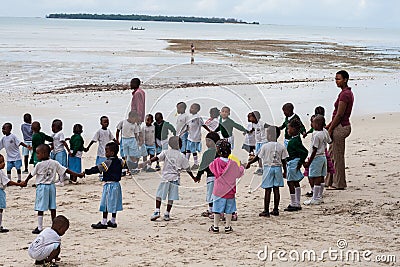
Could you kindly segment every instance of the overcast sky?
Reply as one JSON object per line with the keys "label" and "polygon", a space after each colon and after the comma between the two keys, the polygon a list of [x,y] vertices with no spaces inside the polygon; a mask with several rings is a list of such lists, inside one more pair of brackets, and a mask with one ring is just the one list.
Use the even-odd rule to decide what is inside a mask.
{"label": "overcast sky", "polygon": [[173,15],[214,17],[231,17],[248,21],[258,21],[264,24],[314,25],[347,26],[370,27],[400,27],[400,1],[396,0],[190,0],[90,0],[1,0],[0,16],[42,17],[50,13],[103,13],[165,15]]}

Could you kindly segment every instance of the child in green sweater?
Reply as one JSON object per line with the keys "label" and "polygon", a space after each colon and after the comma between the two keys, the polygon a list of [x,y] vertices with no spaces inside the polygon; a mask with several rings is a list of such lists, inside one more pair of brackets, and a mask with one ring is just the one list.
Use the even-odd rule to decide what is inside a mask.
{"label": "child in green sweater", "polygon": [[[70,139],[70,152],[68,156],[68,169],[69,169],[76,173],[81,173],[82,169],[81,159],[84,149],[84,141],[81,135],[83,131],[83,128],[81,124],[75,124],[73,127],[73,133],[74,133]],[[70,176],[70,180],[74,182],[76,182],[78,177],[72,174]]]}

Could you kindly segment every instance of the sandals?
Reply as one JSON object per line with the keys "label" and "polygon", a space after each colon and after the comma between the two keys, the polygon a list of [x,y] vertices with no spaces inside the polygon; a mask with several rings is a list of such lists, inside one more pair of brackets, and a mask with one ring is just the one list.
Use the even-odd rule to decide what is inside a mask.
{"label": "sandals", "polygon": [[209,232],[216,234],[220,233],[219,232],[219,227],[214,227],[214,225],[211,225],[210,229],[209,227]]}
{"label": "sandals", "polygon": [[313,196],[313,192],[311,191],[309,192],[308,192],[304,195],[307,197],[312,197]]}
{"label": "sandals", "polygon": [[233,232],[233,229],[230,225],[229,227],[225,227],[225,234],[229,234]]}

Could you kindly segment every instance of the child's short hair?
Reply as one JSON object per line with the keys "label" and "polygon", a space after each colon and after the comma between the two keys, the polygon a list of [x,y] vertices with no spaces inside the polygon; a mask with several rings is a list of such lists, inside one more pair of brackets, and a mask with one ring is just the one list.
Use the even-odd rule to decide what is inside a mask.
{"label": "child's short hair", "polygon": [[83,129],[83,126],[80,124],[75,124],[73,127],[73,133],[80,133],[78,134],[82,133]]}
{"label": "child's short hair", "polygon": [[349,73],[348,72],[344,70],[341,70],[339,71],[335,74],[341,75],[343,78],[348,80],[349,78]]}
{"label": "child's short hair", "polygon": [[223,139],[221,139],[216,143],[217,153],[219,155],[222,157],[228,158],[231,153],[231,145],[227,140]]}
{"label": "child's short hair", "polygon": [[220,110],[216,107],[212,108],[210,110],[210,116],[213,118],[217,118],[219,116]]}
{"label": "child's short hair", "polygon": [[229,107],[225,106],[223,107],[222,107],[221,111],[223,109],[227,109],[229,113],[231,111]]}
{"label": "child's short hair", "polygon": [[119,147],[118,147],[117,143],[116,143],[112,141],[112,142],[107,143],[106,146],[108,148],[114,153],[114,156],[117,156],[119,151]]}
{"label": "child's short hair", "polygon": [[64,216],[63,215],[59,215],[55,217],[52,222],[52,227],[55,227],[66,226],[67,230],[69,227],[70,223],[68,219]]}
{"label": "child's short hair", "polygon": [[315,124],[319,124],[322,128],[325,124],[325,120],[324,116],[320,115],[315,115],[314,120],[313,118],[313,123]]}
{"label": "child's short hair", "polygon": [[187,106],[185,102],[178,102],[176,106],[178,107],[181,106],[186,110]]}
{"label": "child's short hair", "polygon": [[25,123],[31,123],[32,122],[32,118],[31,114],[27,113],[26,112],[23,116],[23,119]]}
{"label": "child's short hair", "polygon": [[45,155],[49,156],[51,152],[51,149],[49,145],[45,144],[41,144],[35,149],[42,151],[46,152],[45,153]]}
{"label": "child's short hair", "polygon": [[317,106],[315,109],[315,115],[320,115],[325,116],[325,111],[324,107],[320,106]]}
{"label": "child's short hair", "polygon": [[100,117],[100,121],[101,123],[103,119],[108,119],[108,117],[104,115]]}
{"label": "child's short hair", "polygon": [[297,119],[294,119],[290,121],[289,124],[291,127],[295,129],[297,133],[299,133],[302,125],[301,126],[301,122]]}
{"label": "child's short hair", "polygon": [[173,149],[178,150],[182,147],[182,140],[177,136],[173,136],[171,137],[170,137],[168,141],[168,145]]}
{"label": "child's short hair", "polygon": [[141,82],[139,78],[133,78],[130,83],[130,85],[132,89],[136,89],[139,88],[139,87],[141,83]]}
{"label": "child's short hair", "polygon": [[155,112],[155,119],[159,118],[162,119],[163,119],[163,116],[161,112],[157,112],[156,114]]}
{"label": "child's short hair", "polygon": [[282,110],[288,110],[293,112],[294,108],[294,105],[291,103],[285,103],[282,108]]}
{"label": "child's short hair", "polygon": [[258,120],[256,121],[260,120],[261,116],[259,111],[254,111],[250,113]]}
{"label": "child's short hair", "polygon": [[0,155],[0,162],[5,162],[4,156],[1,154]]}
{"label": "child's short hair", "polygon": [[138,118],[139,116],[137,112],[135,111],[130,111],[128,114],[128,118]]}
{"label": "child's short hair", "polygon": [[147,113],[146,118],[151,118],[153,120],[154,119],[152,114],[148,114]]}
{"label": "child's short hair", "polygon": [[11,131],[12,129],[12,124],[9,122],[7,122],[3,124],[3,127],[9,127]]}
{"label": "child's short hair", "polygon": [[267,140],[271,142],[276,142],[280,135],[280,131],[279,127],[275,126],[269,126],[266,131],[267,136]]}
{"label": "child's short hair", "polygon": [[196,108],[197,111],[200,111],[201,107],[200,108],[200,104],[197,103],[193,103],[191,106]]}
{"label": "child's short hair", "polygon": [[56,126],[58,128],[62,127],[62,121],[59,119],[54,119],[52,123],[52,125]]}
{"label": "child's short hair", "polygon": [[220,137],[218,133],[214,132],[209,132],[208,134],[207,132],[206,139],[210,139],[211,140],[215,143],[217,143],[220,139]]}

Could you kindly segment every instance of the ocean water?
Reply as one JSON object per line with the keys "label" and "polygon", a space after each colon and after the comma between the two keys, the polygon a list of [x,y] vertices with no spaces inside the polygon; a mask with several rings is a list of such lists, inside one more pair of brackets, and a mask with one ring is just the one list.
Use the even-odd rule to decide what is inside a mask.
{"label": "ocean water", "polygon": [[[336,42],[342,44],[367,46],[371,51],[400,51],[400,29],[343,28],[266,25],[249,25],[153,22],[81,20],[70,20],[35,18],[8,18],[2,17],[0,23],[0,90],[5,91],[39,91],[58,88],[70,85],[94,83],[124,83],[133,76],[138,76],[145,80],[152,78],[161,71],[174,65],[190,63],[187,55],[181,55],[165,50],[167,43],[164,39],[267,39]],[[203,57],[196,55],[196,63],[205,62],[210,62],[214,64],[230,64],[224,60]],[[130,31],[131,26],[138,27],[144,27],[146,31]],[[169,80],[161,80],[162,84]]]}

